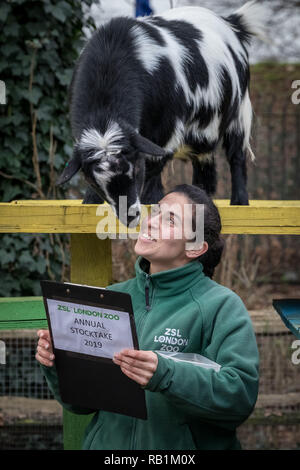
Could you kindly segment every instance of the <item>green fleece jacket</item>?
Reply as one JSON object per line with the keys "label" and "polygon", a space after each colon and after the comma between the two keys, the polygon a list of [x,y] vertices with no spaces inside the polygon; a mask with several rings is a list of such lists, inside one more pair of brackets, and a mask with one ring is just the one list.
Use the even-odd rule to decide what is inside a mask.
{"label": "green fleece jacket", "polygon": [[[111,412],[97,411],[87,428],[83,445],[83,449],[129,450],[133,449],[146,450],[170,449],[175,450],[214,449],[235,449],[240,448],[235,429],[251,414],[257,398],[258,388],[258,350],[250,317],[240,297],[232,291],[205,276],[202,264],[197,261],[193,261],[181,267],[149,275],[147,271],[150,264],[140,256],[135,265],[136,277],[127,281],[109,286],[108,289],[131,294],[140,350],[191,352],[200,354],[221,365],[220,371],[202,368],[189,363],[176,362],[158,354],[158,368],[145,388],[148,417],[146,421]],[[69,410],[81,414],[90,413],[96,410],[77,409],[61,402],[55,368],[42,367],[48,383],[56,399]]]}

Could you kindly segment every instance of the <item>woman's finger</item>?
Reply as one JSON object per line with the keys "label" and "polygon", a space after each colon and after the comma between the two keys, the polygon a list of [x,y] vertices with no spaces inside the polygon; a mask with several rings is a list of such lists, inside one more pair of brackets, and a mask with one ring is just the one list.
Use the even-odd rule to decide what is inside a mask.
{"label": "woman's finger", "polygon": [[38,347],[39,346],[47,350],[52,353],[53,353],[51,345],[51,343],[49,343],[49,342],[42,339],[39,339],[38,343]]}
{"label": "woman's finger", "polygon": [[147,378],[135,373],[130,370],[123,367],[121,367],[122,372],[131,379],[143,386],[147,385],[147,382],[148,384],[150,378]]}
{"label": "woman's finger", "polygon": [[37,352],[35,356],[36,359],[39,363],[48,367],[52,367],[54,364],[54,362],[50,360],[45,358],[42,356]]}
{"label": "woman's finger", "polygon": [[52,354],[53,352],[53,350],[52,343],[49,330],[38,330],[37,334],[39,338],[38,344],[46,349],[48,349]]}
{"label": "woman's finger", "polygon": [[42,339],[39,339],[38,344],[39,345],[45,349],[47,349],[47,351],[50,347],[50,346],[49,342],[46,341]]}
{"label": "woman's finger", "polygon": [[121,350],[119,354],[121,354],[127,357],[128,357],[144,362],[148,362],[149,360],[149,358],[153,358],[156,357],[156,354],[152,352],[154,351],[149,351],[130,349],[123,349],[125,350]]}
{"label": "woman's finger", "polygon": [[122,356],[115,356],[114,358],[114,362],[117,363],[116,361],[118,361],[122,364],[126,365],[133,368],[137,370],[145,370],[150,372],[154,372],[156,369],[155,364],[151,362],[138,361],[138,360],[130,358],[131,357],[124,356],[120,355]]}
{"label": "woman's finger", "polygon": [[39,339],[37,346],[37,351],[35,357],[37,361],[41,364],[46,366],[51,367],[54,365],[54,361],[55,357],[53,353],[53,351],[51,339],[49,330],[38,330],[36,335],[40,338]]}
{"label": "woman's finger", "polygon": [[52,344],[44,340],[39,340],[38,345],[39,346],[44,349],[53,354]]}
{"label": "woman's finger", "polygon": [[49,341],[51,341],[50,334],[49,330],[39,330],[37,331],[37,335],[39,338],[43,338]]}
{"label": "woman's finger", "polygon": [[149,371],[154,373],[157,367],[158,360],[156,354],[151,351],[124,350],[114,355],[114,359],[119,360],[128,365],[136,368]]}
{"label": "woman's finger", "polygon": [[136,382],[143,386],[147,385],[156,370],[158,361],[157,355],[151,351],[140,351],[127,349],[115,354],[113,360],[116,365],[119,365],[123,373]]}
{"label": "woman's finger", "polygon": [[55,357],[54,358],[54,354],[48,351],[44,348],[38,345],[37,348],[37,353],[42,357],[48,360],[49,360],[53,361]]}
{"label": "woman's finger", "polygon": [[152,373],[152,372],[147,370],[131,366],[123,362],[121,362],[120,366],[121,370],[125,370],[130,372],[141,378],[143,378],[149,380],[153,374]]}

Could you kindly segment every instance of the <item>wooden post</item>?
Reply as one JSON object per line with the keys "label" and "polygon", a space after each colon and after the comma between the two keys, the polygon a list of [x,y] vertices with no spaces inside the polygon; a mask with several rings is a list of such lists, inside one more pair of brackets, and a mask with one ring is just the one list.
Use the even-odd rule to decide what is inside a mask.
{"label": "wooden post", "polygon": [[[99,240],[96,234],[76,234],[71,234],[71,282],[97,286],[104,287],[112,283],[111,240],[108,238],[104,240]],[[77,415],[64,410],[63,412],[64,434],[64,448],[67,450],[77,450],[81,449],[83,436],[85,429],[93,415]]]}

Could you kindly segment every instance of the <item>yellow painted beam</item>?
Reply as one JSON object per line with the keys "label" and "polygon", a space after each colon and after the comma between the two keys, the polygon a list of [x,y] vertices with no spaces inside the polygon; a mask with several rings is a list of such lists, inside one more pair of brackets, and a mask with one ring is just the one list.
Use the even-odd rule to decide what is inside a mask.
{"label": "yellow painted beam", "polygon": [[[14,201],[10,203],[0,203],[0,233],[83,233],[90,234],[95,233],[118,237],[120,233],[126,235],[128,229],[118,221],[110,207],[106,204],[100,205],[83,205],[81,200],[26,200],[22,201]],[[249,206],[231,206],[229,200],[214,200],[220,212],[224,234],[300,234],[300,201],[260,200],[250,200]],[[131,236],[138,233],[138,228],[129,230]],[[144,214],[149,206],[143,206]]]}

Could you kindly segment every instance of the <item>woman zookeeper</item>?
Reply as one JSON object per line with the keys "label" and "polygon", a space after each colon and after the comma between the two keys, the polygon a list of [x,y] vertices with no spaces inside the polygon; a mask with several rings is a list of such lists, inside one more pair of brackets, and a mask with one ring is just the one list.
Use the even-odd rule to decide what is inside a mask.
{"label": "woman zookeeper", "polygon": [[[61,401],[55,369],[55,359],[48,330],[40,330],[36,358],[41,364],[49,386],[55,397],[65,408],[75,413],[83,414],[96,413],[85,431],[83,449],[129,450],[134,449],[149,450],[240,449],[235,430],[251,413],[256,402],[258,390],[258,350],[250,317],[240,297],[229,289],[212,280],[214,269],[220,261],[223,248],[220,217],[216,206],[203,190],[191,185],[179,185],[159,202],[159,210],[144,220],[134,249],[138,256],[135,266],[136,277],[107,288],[131,294],[140,350],[126,349],[115,354],[114,363],[131,379],[145,388],[148,419],[142,420],[115,413],[88,409],[78,409]],[[163,339],[171,335],[174,339],[171,343],[176,343],[176,351],[203,355],[221,366],[219,371],[200,367],[188,362],[177,362],[157,352],[166,349]],[[197,229],[196,204],[204,204],[204,242],[191,247],[190,240],[183,229],[183,224],[189,222],[190,226]],[[187,204],[194,209],[186,214],[183,209]],[[169,237],[162,236],[166,230],[170,233]],[[165,207],[175,207],[169,212]]]}

